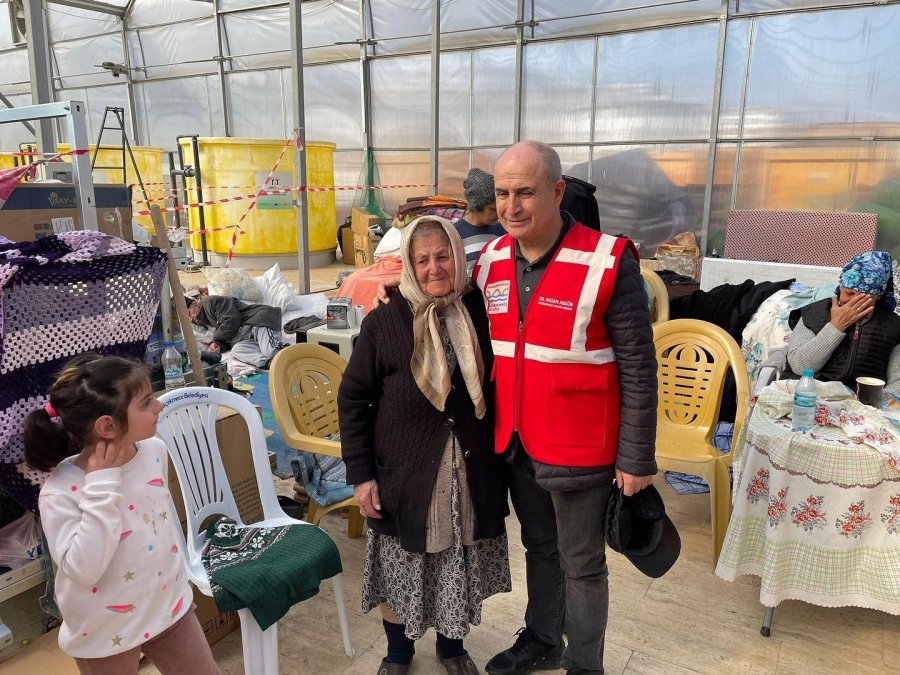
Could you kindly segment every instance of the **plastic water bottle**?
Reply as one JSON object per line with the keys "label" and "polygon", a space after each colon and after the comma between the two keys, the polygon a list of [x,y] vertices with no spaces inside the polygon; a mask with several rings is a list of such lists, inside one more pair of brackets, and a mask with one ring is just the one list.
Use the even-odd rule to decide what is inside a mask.
{"label": "plastic water bottle", "polygon": [[815,425],[815,419],[817,402],[816,387],[813,370],[806,369],[796,386],[793,400],[792,427],[795,431],[806,432],[812,429]]}
{"label": "plastic water bottle", "polygon": [[186,385],[182,367],[182,357],[179,351],[175,349],[173,342],[164,342],[165,346],[161,361],[163,366],[165,381],[165,389],[168,391],[182,387]]}

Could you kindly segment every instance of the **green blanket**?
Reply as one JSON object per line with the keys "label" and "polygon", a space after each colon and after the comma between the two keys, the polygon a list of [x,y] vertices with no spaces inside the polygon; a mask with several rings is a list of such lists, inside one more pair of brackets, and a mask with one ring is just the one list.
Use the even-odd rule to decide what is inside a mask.
{"label": "green blanket", "polygon": [[207,529],[207,540],[202,553],[202,562],[208,574],[216,606],[223,612],[248,608],[263,631],[276,623],[293,605],[318,594],[320,582],[342,572],[339,553],[333,541],[320,528],[306,524],[266,528],[250,527],[240,528],[233,519],[223,517],[211,523]]}

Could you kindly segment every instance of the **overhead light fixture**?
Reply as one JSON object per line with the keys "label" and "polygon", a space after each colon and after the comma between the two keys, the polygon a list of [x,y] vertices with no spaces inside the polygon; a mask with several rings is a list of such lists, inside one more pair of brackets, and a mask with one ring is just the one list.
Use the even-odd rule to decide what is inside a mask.
{"label": "overhead light fixture", "polygon": [[107,61],[95,66],[109,71],[113,76],[117,78],[120,76],[128,73],[128,67],[123,64],[118,64]]}

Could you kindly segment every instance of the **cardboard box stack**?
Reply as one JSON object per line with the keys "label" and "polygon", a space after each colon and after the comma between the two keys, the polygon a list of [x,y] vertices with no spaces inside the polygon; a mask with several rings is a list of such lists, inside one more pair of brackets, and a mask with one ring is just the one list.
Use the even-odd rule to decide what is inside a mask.
{"label": "cardboard box stack", "polygon": [[365,209],[353,208],[351,214],[351,229],[353,234],[354,254],[354,261],[357,268],[367,267],[374,262],[374,251],[381,239],[381,235],[372,232],[372,226],[380,226],[380,217],[369,214]]}
{"label": "cardboard box stack", "polygon": [[[67,231],[84,229],[80,221],[75,188],[72,184],[52,183],[23,183],[15,188],[0,211],[0,235],[14,241],[33,241],[42,237]],[[132,241],[131,202],[130,188],[123,185],[95,185],[95,193],[98,228],[101,232]]]}

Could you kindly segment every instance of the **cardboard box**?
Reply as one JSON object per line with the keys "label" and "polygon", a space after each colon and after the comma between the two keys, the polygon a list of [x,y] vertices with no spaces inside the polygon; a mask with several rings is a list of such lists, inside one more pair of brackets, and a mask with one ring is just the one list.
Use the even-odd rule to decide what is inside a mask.
{"label": "cardboard box", "polygon": [[351,227],[345,227],[340,230],[341,234],[341,240],[342,262],[346,265],[352,265],[355,263],[354,252],[354,234]]}
{"label": "cardboard box", "polygon": [[[258,522],[264,518],[250,448],[249,430],[242,417],[234,411],[220,408],[217,416],[216,433],[227,476],[241,517],[245,525]],[[236,612],[220,613],[211,597],[206,596],[195,588],[193,600],[197,607],[196,614],[211,646],[238,627],[239,620]],[[184,529],[186,521],[180,486],[174,468],[169,466],[169,490],[172,495],[179,521]]]}
{"label": "cardboard box", "polygon": [[[0,212],[0,235],[15,241],[33,241],[42,237],[66,231],[83,229],[80,222],[75,188],[72,184],[49,183],[24,183],[16,186]],[[132,242],[131,203],[131,190],[125,185],[95,185],[95,193],[98,227],[100,231]]]}
{"label": "cardboard box", "polygon": [[357,268],[367,267],[374,262],[374,251],[382,237],[371,233],[371,225],[380,225],[380,217],[369,214],[365,209],[353,208],[351,214],[351,229],[353,233],[354,247],[354,262]]}

